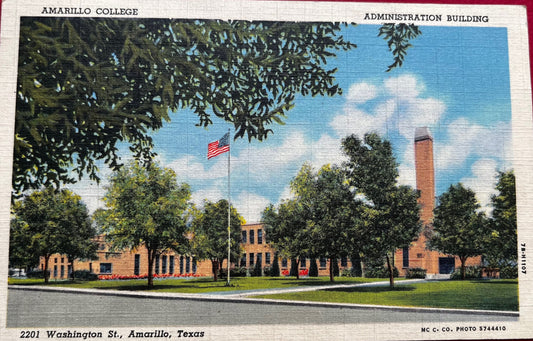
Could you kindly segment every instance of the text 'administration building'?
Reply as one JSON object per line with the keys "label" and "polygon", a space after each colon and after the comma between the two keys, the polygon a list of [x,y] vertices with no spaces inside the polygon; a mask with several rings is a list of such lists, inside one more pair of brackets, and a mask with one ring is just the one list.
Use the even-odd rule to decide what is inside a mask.
{"label": "text 'administration building'", "polygon": [[[433,278],[445,275],[451,274],[455,269],[460,267],[460,261],[458,257],[442,254],[436,251],[431,251],[426,248],[426,239],[424,232],[431,228],[433,217],[433,211],[435,207],[435,178],[433,150],[433,138],[427,127],[420,127],[415,130],[414,146],[415,154],[416,188],[420,191],[419,205],[420,203],[420,215],[423,225],[422,231],[418,237],[412,242],[410,246],[399,250],[395,254],[395,265],[398,269],[401,276],[405,275],[407,269],[411,268],[420,268],[425,269],[428,278]],[[481,257],[468,258],[466,264],[468,266],[481,264]]]}

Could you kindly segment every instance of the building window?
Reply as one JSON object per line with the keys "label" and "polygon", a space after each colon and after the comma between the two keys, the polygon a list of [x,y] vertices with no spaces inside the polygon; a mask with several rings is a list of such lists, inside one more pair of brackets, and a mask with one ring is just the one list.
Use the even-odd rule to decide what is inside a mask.
{"label": "building window", "polygon": [[184,266],[185,262],[184,264],[185,261],[184,256],[180,256],[180,274],[183,274],[184,272]]}
{"label": "building window", "polygon": [[72,273],[72,265],[68,265],[67,268],[67,276],[70,277],[71,277]]}
{"label": "building window", "polygon": [[307,261],[306,263],[306,258],[302,258],[301,260],[300,258],[300,267],[302,268],[306,268],[307,264],[306,265]]}
{"label": "building window", "polygon": [[250,230],[249,233],[250,231],[249,236],[249,240],[250,244],[254,244],[255,240],[253,239],[255,239],[254,230]]}
{"label": "building window", "polygon": [[257,257],[256,255],[257,261],[257,265],[258,263],[261,267],[262,265],[262,253],[257,253]]}
{"label": "building window", "polygon": [[283,258],[282,261],[282,267],[285,268],[286,268],[288,264],[287,259],[288,258]]}
{"label": "building window", "polygon": [[263,242],[263,231],[264,230],[260,229],[258,231],[258,239],[257,243],[260,244],[264,243]]}
{"label": "building window", "polygon": [[240,261],[240,266],[242,267],[246,267],[246,254],[243,254]]}
{"label": "building window", "polygon": [[247,243],[247,232],[248,231],[244,230],[240,233],[242,233],[242,238],[241,242],[244,244]]}
{"label": "building window", "polygon": [[58,263],[58,258],[54,258],[54,263]]}
{"label": "building window", "polygon": [[168,256],[164,255],[166,256],[162,256],[162,267],[161,272],[162,274],[166,274],[167,272],[167,264]]}
{"label": "building window", "polygon": [[254,253],[250,253],[249,256],[249,266],[253,266],[254,264]]}
{"label": "building window", "polygon": [[159,274],[160,272],[160,256],[158,255],[156,256],[155,257],[155,271],[154,269],[155,274]]}
{"label": "building window", "polygon": [[140,275],[140,256],[139,254],[135,254],[134,259],[134,275]]}
{"label": "building window", "polygon": [[186,264],[185,269],[186,273],[190,273],[191,264],[191,260],[190,257],[186,257]]}
{"label": "building window", "polygon": [[64,263],[64,257],[61,258],[61,263]]}
{"label": "building window", "polygon": [[409,267],[409,247],[404,247],[403,250],[403,267],[405,268]]}
{"label": "building window", "polygon": [[348,261],[346,256],[342,257],[341,258],[341,266],[343,267],[347,267],[348,263],[347,265]]}
{"label": "building window", "polygon": [[192,273],[195,274],[196,274],[197,268],[197,263],[196,258],[193,258],[192,261]]}
{"label": "building window", "polygon": [[100,273],[104,273],[108,274],[112,273],[112,263],[100,263]]}
{"label": "building window", "polygon": [[265,255],[265,263],[267,264],[271,264],[271,254],[270,252],[266,252]]}
{"label": "building window", "polygon": [[54,273],[53,277],[57,277],[58,275],[58,270],[57,265],[54,265]]}
{"label": "building window", "polygon": [[175,267],[174,269],[175,263],[174,265],[175,261],[175,256],[171,255],[170,257],[169,255],[169,274],[174,274],[174,273]]}
{"label": "building window", "polygon": [[423,253],[417,253],[417,258],[423,258],[423,256],[424,258]]}
{"label": "building window", "polygon": [[65,272],[64,274],[65,270],[64,265],[61,265],[60,272],[60,277],[63,278],[64,278]]}
{"label": "building window", "polygon": [[327,264],[327,261],[325,257],[320,257],[319,262],[320,263],[319,266],[321,268],[326,268]]}

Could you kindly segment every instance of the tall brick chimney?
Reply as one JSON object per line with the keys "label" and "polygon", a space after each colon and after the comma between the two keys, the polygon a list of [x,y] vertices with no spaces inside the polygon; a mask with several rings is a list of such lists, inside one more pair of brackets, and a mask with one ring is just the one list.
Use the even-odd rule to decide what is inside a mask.
{"label": "tall brick chimney", "polygon": [[435,178],[434,171],[433,148],[433,139],[429,130],[427,127],[420,127],[415,129],[415,137],[414,141],[415,145],[415,158],[416,180],[416,187],[420,192],[419,204],[421,205],[421,218],[424,224],[428,224],[431,222],[433,215],[433,210],[435,206]]}

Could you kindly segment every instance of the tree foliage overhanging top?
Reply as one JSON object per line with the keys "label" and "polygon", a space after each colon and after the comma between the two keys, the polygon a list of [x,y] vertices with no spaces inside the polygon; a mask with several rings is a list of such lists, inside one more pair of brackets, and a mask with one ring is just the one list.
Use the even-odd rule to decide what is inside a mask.
{"label": "tree foliage overhanging top", "polygon": [[[283,124],[283,118],[293,106],[296,95],[336,95],[342,92],[334,78],[335,68],[326,68],[327,58],[334,57],[338,51],[349,50],[357,46],[341,36],[342,24],[327,22],[315,23],[203,20],[192,20],[84,18],[21,18],[13,176],[14,194],[39,186],[74,182],[84,174],[99,181],[95,160],[103,160],[115,171],[120,165],[117,144],[121,140],[129,143],[135,159],[148,159],[153,157],[151,132],[162,127],[164,121],[170,121],[169,113],[188,108],[198,116],[197,126],[208,127],[216,117],[235,125],[235,138],[264,139],[272,132],[271,123]],[[383,33],[391,46],[395,60],[402,60],[408,45],[404,42],[420,33],[404,29],[399,25],[391,25]]]}
{"label": "tree foliage overhanging top", "polygon": [[294,103],[295,95],[333,95],[342,93],[333,76],[336,70],[324,68],[327,57],[335,56],[335,51],[351,49],[356,46],[337,35],[342,25],[333,23],[260,22],[207,20],[129,20],[107,19],[23,18],[21,26],[13,186],[16,191],[38,187],[43,184],[75,181],[67,168],[73,164],[73,171],[79,175],[86,173],[97,180],[97,171],[93,159],[104,159],[113,169],[119,165],[116,142],[128,141],[136,158],[150,157],[152,144],[150,132],[161,128],[164,120],[170,120],[168,112],[189,107],[198,117],[198,126],[208,127],[216,116],[235,125],[236,137],[264,139],[272,130],[267,126],[273,122],[282,123],[282,119]]}

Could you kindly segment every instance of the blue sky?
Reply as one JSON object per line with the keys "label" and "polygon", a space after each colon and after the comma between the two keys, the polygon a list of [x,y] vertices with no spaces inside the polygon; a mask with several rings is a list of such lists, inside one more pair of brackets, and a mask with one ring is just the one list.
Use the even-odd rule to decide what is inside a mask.
{"label": "blue sky", "polygon": [[[391,140],[400,166],[400,182],[415,187],[413,138],[415,127],[428,126],[433,134],[437,196],[454,183],[461,182],[475,191],[481,203],[486,205],[493,190],[496,170],[511,169],[511,113],[507,43],[507,31],[503,28],[429,27],[421,26],[422,35],[412,42],[404,66],[387,73],[386,68],[393,61],[385,41],[377,36],[379,26],[361,25],[345,29],[344,35],[359,46],[350,52],[339,52],[337,57],[328,60],[328,67],[339,67],[336,77],[344,91],[343,96],[327,97],[297,97],[295,108],[289,112],[284,126],[273,124],[274,134],[264,141],[240,139],[231,143],[231,201],[248,222],[257,222],[264,207],[290,196],[289,183],[306,160],[316,167],[329,163],[340,163],[344,158],[340,150],[340,139],[352,133],[360,135],[373,130]],[[179,180],[191,184],[194,202],[200,203],[204,198],[213,201],[227,197],[227,153],[207,161],[207,144],[220,138],[232,126],[219,120],[207,129],[195,127],[198,118],[187,109],[171,114],[172,121],[154,134],[155,149],[162,164],[175,170]],[[83,196],[91,210],[102,204],[98,199],[104,194],[105,181],[99,185],[84,180],[71,188]],[[110,173],[102,167],[102,176]]]}

